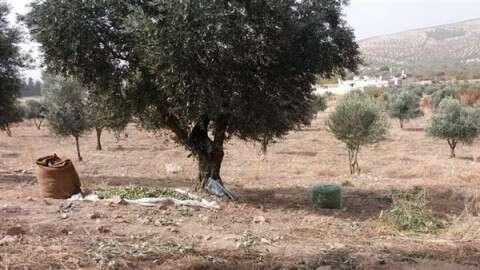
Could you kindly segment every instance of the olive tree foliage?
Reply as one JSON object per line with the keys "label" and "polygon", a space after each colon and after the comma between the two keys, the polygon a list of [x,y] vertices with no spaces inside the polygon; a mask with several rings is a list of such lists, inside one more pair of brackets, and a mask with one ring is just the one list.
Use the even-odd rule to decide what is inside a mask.
{"label": "olive tree foliage", "polygon": [[0,130],[3,131],[10,137],[12,136],[11,125],[12,124],[22,122],[24,114],[24,110],[20,103],[19,102],[15,100],[0,109],[4,110],[0,115]]}
{"label": "olive tree foliage", "polygon": [[392,92],[388,93],[388,101],[387,106],[388,112],[390,117],[395,118],[399,120],[400,127],[403,129],[405,122],[415,118],[423,116],[423,113],[420,107],[421,96],[412,91],[399,89],[399,90]]}
{"label": "olive tree foliage", "polygon": [[327,103],[328,98],[327,95],[323,94],[321,95],[317,95],[314,100],[313,108],[315,112],[324,112],[327,108],[328,104]]}
{"label": "olive tree foliage", "polygon": [[102,150],[101,136],[104,130],[108,130],[112,132],[117,136],[124,130],[132,119],[131,107],[129,103],[127,103],[121,92],[115,92],[110,95],[106,95],[93,91],[88,91],[87,97],[86,108],[88,116],[88,120],[91,126],[96,132],[97,143],[96,150]]}
{"label": "olive tree foliage", "polygon": [[344,142],[348,151],[350,171],[351,174],[360,173],[360,169],[358,161],[358,155],[362,146],[375,143],[382,140],[388,129],[388,119],[381,106],[370,97],[362,93],[356,92],[352,92],[345,97],[336,107],[334,111],[330,114],[326,123],[329,130],[339,141]]}
{"label": "olive tree foliage", "polygon": [[436,90],[432,93],[431,101],[433,109],[438,110],[439,106],[443,99],[451,97],[451,98],[455,98],[456,94],[456,89],[454,85],[448,84],[444,84],[436,86]]}
{"label": "olive tree foliage", "polygon": [[21,35],[18,29],[11,27],[8,22],[7,17],[10,11],[5,2],[0,1],[0,130],[6,131],[9,136],[11,137],[10,124],[21,121],[21,110],[18,103],[16,102],[22,84],[19,73],[20,69],[26,65],[26,57],[20,53],[20,49],[18,45],[22,39]]}
{"label": "olive tree foliage", "polygon": [[38,130],[40,130],[47,113],[47,107],[44,101],[42,100],[38,101],[36,100],[28,100],[25,105],[24,108],[24,118],[28,120],[32,120],[35,126]]}
{"label": "olive tree foliage", "polygon": [[46,116],[49,128],[54,134],[64,137],[72,136],[75,140],[77,155],[79,161],[83,160],[80,150],[79,139],[81,136],[90,131],[91,127],[89,123],[86,101],[86,92],[83,86],[76,80],[72,78],[64,77],[57,75],[47,75],[45,78],[42,88],[42,95],[45,99],[46,105],[48,109]]}
{"label": "olive tree foliage", "polygon": [[478,114],[473,108],[462,105],[458,100],[451,97],[445,97],[440,103],[438,111],[432,118],[427,129],[427,134],[434,137],[446,140],[451,150],[451,158],[456,158],[455,150],[458,143],[460,142],[468,144],[472,143],[479,133],[479,128],[477,116]]}
{"label": "olive tree foliage", "polygon": [[128,0],[42,0],[34,3],[31,13],[25,18],[32,34],[42,45],[48,69],[79,76],[84,84],[92,84],[98,92],[109,95],[121,90],[133,105],[135,115],[145,128],[155,131],[166,128],[175,134],[177,142],[185,147],[198,159],[200,184],[211,177],[221,182],[220,171],[224,153],[224,142],[236,136],[243,140],[264,143],[285,135],[291,130],[310,124],[314,114],[312,88],[316,75],[326,77],[336,74],[344,74],[346,70],[355,70],[360,60],[358,47],[352,30],[343,19],[342,10],[347,0],[207,0],[185,1],[157,0],[140,1]]}

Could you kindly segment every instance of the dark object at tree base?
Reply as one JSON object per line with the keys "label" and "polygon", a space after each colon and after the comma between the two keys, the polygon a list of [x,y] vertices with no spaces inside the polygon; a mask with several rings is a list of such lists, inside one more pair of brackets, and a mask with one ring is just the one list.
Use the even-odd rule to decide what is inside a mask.
{"label": "dark object at tree base", "polygon": [[220,197],[226,197],[231,200],[234,201],[236,200],[236,196],[231,192],[224,187],[220,182],[214,179],[210,178],[209,178],[206,183],[205,185],[205,189],[209,194],[214,195]]}
{"label": "dark object at tree base", "polygon": [[37,167],[37,177],[41,192],[41,195],[46,198],[63,199],[69,198],[73,195],[81,192],[81,184],[77,173],[73,164],[70,160],[63,160],[55,154],[53,155],[40,158],[36,161]]}

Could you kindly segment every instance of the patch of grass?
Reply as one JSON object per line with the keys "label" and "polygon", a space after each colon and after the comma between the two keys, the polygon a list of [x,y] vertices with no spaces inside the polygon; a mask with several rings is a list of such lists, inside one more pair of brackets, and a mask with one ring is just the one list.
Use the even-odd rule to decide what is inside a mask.
{"label": "patch of grass", "polygon": [[249,233],[244,233],[242,236],[242,238],[240,240],[239,246],[246,249],[250,249],[254,247],[257,243],[258,239],[257,237]]}
{"label": "patch of grass", "polygon": [[348,270],[355,270],[360,269],[360,264],[358,258],[354,256],[350,250],[335,250],[329,252],[323,251],[319,254],[318,258],[308,261],[302,261],[297,264],[292,270],[313,270],[321,268],[322,266],[326,267],[330,267],[331,269]]}
{"label": "patch of grass", "polygon": [[188,254],[192,254],[196,253],[195,248],[195,244],[193,243],[190,245],[183,245],[176,242],[172,240],[168,241],[162,246],[167,250],[167,251],[173,253]]}
{"label": "patch of grass", "polygon": [[444,227],[441,221],[433,216],[431,212],[427,207],[428,202],[426,192],[424,189],[416,188],[409,191],[394,191],[392,195],[392,207],[386,215],[386,220],[396,228],[403,231],[410,231],[418,233],[435,233]]}
{"label": "patch of grass", "polygon": [[91,256],[95,260],[97,264],[103,267],[115,268],[117,259],[122,258],[130,257],[137,258],[141,258],[148,257],[149,255],[157,253],[160,248],[156,242],[150,239],[141,239],[133,238],[129,241],[122,241],[115,239],[108,239],[96,241],[93,243],[87,251],[87,254]]}
{"label": "patch of grass", "polygon": [[168,197],[180,200],[191,200],[192,198],[185,194],[176,191],[172,189],[159,188],[155,187],[148,187],[133,186],[129,187],[123,187],[107,189],[101,189],[96,191],[96,193],[100,198],[107,199],[119,196],[124,199],[133,200],[144,198]]}

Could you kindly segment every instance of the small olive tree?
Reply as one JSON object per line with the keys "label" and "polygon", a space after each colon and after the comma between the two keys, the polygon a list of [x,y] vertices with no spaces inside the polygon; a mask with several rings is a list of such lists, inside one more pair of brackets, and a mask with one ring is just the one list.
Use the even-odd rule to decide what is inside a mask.
{"label": "small olive tree", "polygon": [[327,95],[323,94],[321,95],[319,95],[315,96],[313,103],[313,110],[316,112],[322,112],[326,110],[327,108]]}
{"label": "small olive tree", "polygon": [[388,102],[387,106],[390,117],[395,118],[399,120],[400,127],[403,129],[405,122],[424,115],[420,107],[421,97],[414,92],[405,90],[400,90],[400,92],[393,92],[388,95]]}
{"label": "small olive tree", "polygon": [[96,133],[97,143],[96,150],[102,150],[101,138],[103,130],[109,130],[113,132],[117,135],[126,128],[132,117],[132,111],[130,105],[125,99],[120,91],[116,92],[116,94],[109,95],[105,95],[95,91],[90,91],[88,94],[86,107],[90,124]]}
{"label": "small olive tree", "polygon": [[1,109],[2,113],[0,113],[0,131],[4,131],[7,135],[8,137],[12,137],[11,124],[16,123],[22,122],[23,118],[24,110],[22,106],[17,101],[13,101],[13,102],[4,105]]}
{"label": "small olive tree", "polygon": [[447,142],[451,150],[451,158],[456,158],[455,150],[458,143],[460,142],[468,144],[472,143],[479,133],[479,129],[477,123],[475,109],[461,105],[459,101],[451,97],[446,97],[441,102],[437,114],[433,116],[427,129],[427,134],[433,137],[447,140]]}
{"label": "small olive tree", "polygon": [[51,131],[56,134],[63,137],[72,136],[75,140],[78,159],[79,161],[83,160],[80,152],[79,139],[82,135],[89,131],[90,129],[86,107],[85,90],[79,82],[72,78],[66,78],[59,76],[52,76],[47,76],[43,85],[42,94],[45,98],[48,110],[46,117]]}
{"label": "small olive tree", "polygon": [[346,96],[337,106],[334,112],[330,114],[326,124],[330,132],[339,140],[345,143],[348,151],[350,171],[351,174],[360,173],[360,169],[358,161],[358,156],[361,146],[375,143],[382,139],[386,133],[388,128],[388,123],[387,118],[381,107],[371,98],[361,93],[354,92]]}
{"label": "small olive tree", "polygon": [[30,100],[26,102],[24,110],[25,113],[24,118],[32,121],[37,129],[40,130],[47,113],[47,109],[46,104],[42,101],[32,100]]}

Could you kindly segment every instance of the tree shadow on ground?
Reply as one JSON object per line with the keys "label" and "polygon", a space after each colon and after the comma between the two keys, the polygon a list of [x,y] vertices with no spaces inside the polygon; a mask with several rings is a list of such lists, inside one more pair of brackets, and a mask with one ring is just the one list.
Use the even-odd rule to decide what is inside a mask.
{"label": "tree shadow on ground", "polygon": [[[456,159],[461,160],[470,161],[475,162],[475,158],[472,156],[457,156]],[[478,162],[478,159],[477,160]]]}
{"label": "tree shadow on ground", "polygon": [[415,252],[405,250],[387,249],[378,250],[372,249],[368,251],[351,248],[342,248],[321,250],[315,255],[299,253],[295,255],[285,256],[269,253],[261,253],[254,249],[225,250],[227,249],[203,250],[196,250],[187,256],[179,254],[174,254],[163,252],[135,260],[131,258],[118,258],[125,263],[125,268],[121,267],[118,269],[150,269],[154,260],[162,264],[162,269],[195,270],[242,270],[261,269],[268,270],[289,269],[293,270],[298,269],[374,269],[380,270],[423,269],[460,269],[465,270],[476,269],[478,254],[460,252],[458,247],[447,246],[443,247],[423,247],[419,245]]}
{"label": "tree shadow on ground", "polygon": [[19,183],[26,184],[36,182],[36,178],[35,175],[31,174],[10,173],[6,172],[5,173],[1,172],[0,172],[0,183],[6,183],[10,184]]}
{"label": "tree shadow on ground", "polygon": [[[369,190],[352,187],[344,187],[342,196],[343,204],[342,209],[337,210],[325,209],[314,209],[310,201],[310,189],[305,187],[298,187],[263,189],[253,189],[245,188],[237,184],[228,186],[236,194],[239,199],[236,203],[241,204],[245,204],[257,208],[280,210],[307,211],[315,215],[333,216],[345,219],[358,220],[362,221],[374,218],[378,218],[382,212],[388,211],[391,207],[392,201],[391,197],[392,189]],[[124,186],[133,185],[172,188],[176,188],[191,189],[196,181],[178,176],[158,178],[90,176],[82,179],[82,184],[109,186]],[[441,218],[446,218],[460,214],[465,209],[466,199],[460,188],[426,187],[427,192],[430,202],[428,207],[431,208],[435,215]]]}
{"label": "tree shadow on ground", "polygon": [[[238,203],[242,203],[267,209],[298,210],[307,211],[313,214],[329,216],[333,216],[346,219],[359,220],[365,220],[379,217],[382,211],[384,212],[391,208],[392,202],[391,196],[392,190],[365,190],[349,187],[344,188],[342,197],[343,203],[342,209],[335,210],[327,209],[317,209],[313,208],[309,198],[309,189],[302,187],[294,187],[290,188],[262,189],[232,189],[240,199]],[[454,215],[459,215],[465,208],[465,204],[466,200],[461,191],[455,192],[450,189],[436,188],[426,188],[430,202],[429,206],[433,211],[435,215],[444,218]]]}
{"label": "tree shadow on ground", "polygon": [[416,128],[410,127],[412,128],[404,128],[405,131],[414,132],[424,132],[425,130],[426,129],[422,127],[420,128]]}
{"label": "tree shadow on ground", "polygon": [[[255,189],[243,188],[240,184],[229,186],[239,199],[236,203],[243,204],[257,208],[294,211],[305,211],[316,215],[333,216],[341,218],[361,221],[373,218],[378,218],[381,212],[390,209],[392,202],[391,196],[392,190],[367,190],[354,187],[343,187],[343,208],[338,210],[322,209],[314,209],[310,201],[310,189],[305,187],[298,187],[263,189]],[[195,180],[177,176],[158,178],[152,178],[108,176],[86,176],[81,179],[83,187],[90,188],[97,186],[126,186],[133,185],[172,188],[178,188],[191,189]],[[464,195],[461,188],[425,187],[430,201],[429,206],[435,215],[445,219],[462,213],[468,200]],[[0,183],[12,184],[17,183],[36,183],[36,176],[28,174],[0,174]]]}
{"label": "tree shadow on ground", "polygon": [[281,155],[289,155],[300,156],[313,157],[317,156],[317,152],[305,151],[279,151],[281,152],[277,152],[274,154]]}

